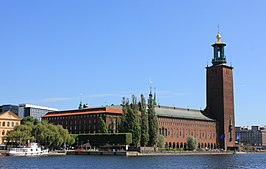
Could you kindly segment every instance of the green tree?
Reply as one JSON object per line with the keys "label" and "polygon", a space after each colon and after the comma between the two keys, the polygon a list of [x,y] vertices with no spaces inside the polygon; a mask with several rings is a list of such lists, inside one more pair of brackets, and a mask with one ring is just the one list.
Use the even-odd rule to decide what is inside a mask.
{"label": "green tree", "polygon": [[157,142],[158,147],[160,148],[164,148],[165,146],[165,137],[162,135],[158,135]]}
{"label": "green tree", "polygon": [[140,127],[138,113],[138,106],[136,97],[133,94],[132,99],[132,103],[130,104],[128,99],[122,98],[122,107],[123,113],[122,117],[118,120],[119,124],[119,128],[118,131],[121,132],[128,132],[132,133],[132,145],[137,146],[139,145],[140,139]]}
{"label": "green tree", "polygon": [[21,124],[26,125],[34,125],[34,123],[35,121],[33,116],[26,116],[28,117],[25,117],[21,120]]}
{"label": "green tree", "polygon": [[141,134],[140,121],[138,114],[139,114],[139,108],[137,102],[137,98],[133,95],[132,94],[132,99],[131,108],[133,112],[132,117],[131,131],[132,135],[132,142],[134,146],[139,146]]}
{"label": "green tree", "polygon": [[128,132],[129,130],[128,121],[127,123],[126,118],[128,114],[128,109],[129,103],[128,98],[127,100],[124,96],[122,99],[122,106],[123,114],[119,120],[118,121],[119,125],[118,123],[118,132],[122,133],[124,132]]}
{"label": "green tree", "polygon": [[98,133],[108,133],[108,129],[106,124],[102,117],[99,118],[98,129]]}
{"label": "green tree", "polygon": [[19,125],[17,126],[12,130],[8,132],[6,138],[8,142],[14,142],[21,145],[26,145],[28,141],[28,140],[32,140],[35,138],[32,135],[32,129],[33,131],[32,125]]}
{"label": "green tree", "polygon": [[196,150],[198,143],[197,144],[197,139],[195,137],[189,136],[187,138],[187,144],[188,150]]}
{"label": "green tree", "polygon": [[141,134],[140,145],[143,146],[147,146],[149,139],[149,130],[148,119],[148,115],[146,106],[146,102],[144,97],[141,93],[141,101],[139,103],[139,109],[141,113]]}
{"label": "green tree", "polygon": [[152,97],[152,96],[151,92],[149,95],[148,106],[148,115],[149,119],[148,117],[149,123],[149,140],[148,145],[151,146],[155,146],[157,142],[158,126],[157,117],[155,112],[154,101]]}
{"label": "green tree", "polygon": [[[31,117],[27,117],[21,121],[23,121],[23,124],[16,126],[13,130],[8,132],[7,135],[7,141],[10,142],[14,142],[19,144],[26,145],[28,141],[29,140],[33,142],[37,142],[40,144],[50,148],[53,147],[61,147],[64,143],[72,144],[74,143],[74,139],[72,137],[68,132],[69,131],[65,129],[60,125],[56,125],[50,124],[46,121],[42,121],[41,123],[36,121],[32,118]],[[34,121],[36,125],[32,125],[34,124]]]}

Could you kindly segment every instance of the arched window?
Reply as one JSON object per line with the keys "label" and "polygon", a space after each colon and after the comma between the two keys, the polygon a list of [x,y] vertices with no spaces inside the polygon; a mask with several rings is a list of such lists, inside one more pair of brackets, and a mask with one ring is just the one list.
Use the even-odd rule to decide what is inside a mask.
{"label": "arched window", "polygon": [[10,126],[10,122],[7,122],[7,126],[9,127]]}
{"label": "arched window", "polygon": [[11,126],[14,127],[14,122],[13,123],[12,121]]}
{"label": "arched window", "polygon": [[5,135],[5,130],[2,130],[2,135]]}
{"label": "arched window", "polygon": [[2,122],[2,126],[5,126],[5,122]]}

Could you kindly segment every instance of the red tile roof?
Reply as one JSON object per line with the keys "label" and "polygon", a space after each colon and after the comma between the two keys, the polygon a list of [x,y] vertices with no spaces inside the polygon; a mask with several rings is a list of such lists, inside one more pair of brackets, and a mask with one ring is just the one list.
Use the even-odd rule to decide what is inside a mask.
{"label": "red tile roof", "polygon": [[122,109],[117,108],[103,107],[99,107],[97,108],[91,108],[83,109],[73,110],[57,111],[49,112],[43,116],[41,117],[45,118],[50,117],[69,116],[79,115],[94,114],[99,114],[103,113],[112,114],[122,115],[123,113]]}

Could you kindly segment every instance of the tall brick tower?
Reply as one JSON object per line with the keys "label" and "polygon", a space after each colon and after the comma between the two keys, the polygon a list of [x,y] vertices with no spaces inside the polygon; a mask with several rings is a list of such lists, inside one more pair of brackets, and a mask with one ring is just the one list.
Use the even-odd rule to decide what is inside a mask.
{"label": "tall brick tower", "polygon": [[235,146],[235,129],[234,106],[233,83],[233,75],[232,73],[233,67],[226,65],[226,59],[224,53],[224,48],[226,44],[220,41],[221,37],[219,31],[217,37],[216,35],[217,40],[212,46],[214,50],[214,56],[212,60],[212,65],[206,67],[207,74],[207,101],[206,114],[212,118],[217,120],[218,123],[217,128],[217,143],[220,148],[227,149],[233,149]]}

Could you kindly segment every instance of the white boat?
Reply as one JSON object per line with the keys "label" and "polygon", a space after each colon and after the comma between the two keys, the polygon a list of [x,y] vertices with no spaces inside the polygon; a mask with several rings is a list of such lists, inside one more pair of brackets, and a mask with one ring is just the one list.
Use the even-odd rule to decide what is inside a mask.
{"label": "white boat", "polygon": [[7,151],[7,155],[12,156],[37,156],[48,155],[48,149],[43,150],[39,147],[37,143],[29,143],[29,146],[28,147],[18,148],[11,148]]}

